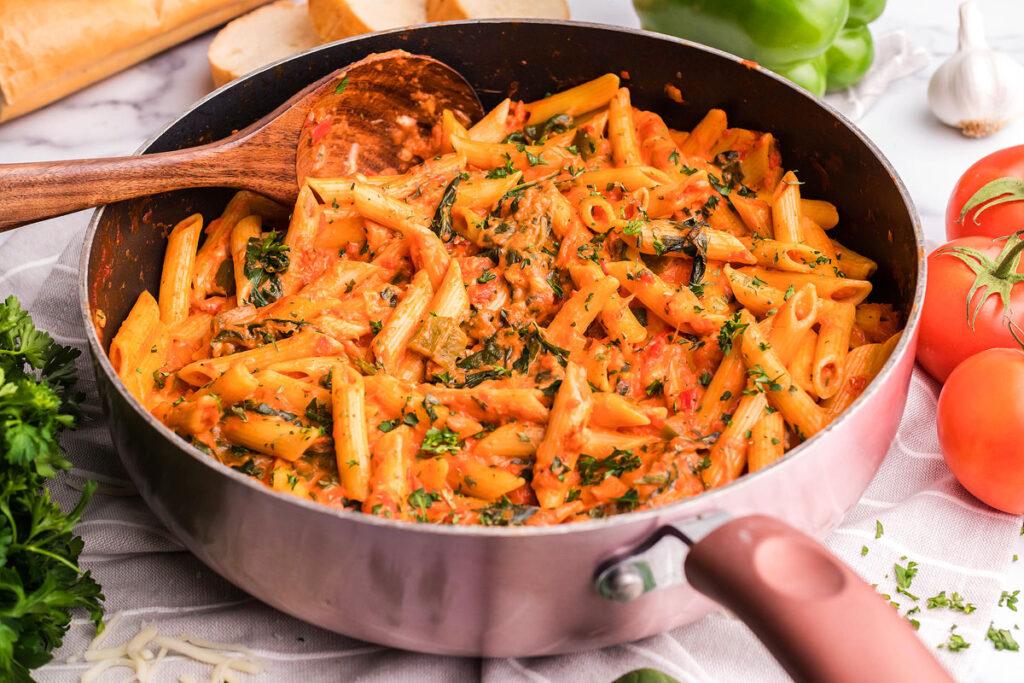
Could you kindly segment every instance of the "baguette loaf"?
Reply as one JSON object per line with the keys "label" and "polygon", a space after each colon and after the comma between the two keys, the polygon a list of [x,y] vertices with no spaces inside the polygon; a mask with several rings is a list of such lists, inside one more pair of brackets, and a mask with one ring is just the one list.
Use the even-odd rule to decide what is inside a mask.
{"label": "baguette loaf", "polygon": [[0,122],[43,106],[185,40],[221,24],[265,2],[261,0],[106,0],[101,3],[93,0],[1,0],[0,6]]}
{"label": "baguette loaf", "polygon": [[426,23],[427,19],[424,0],[309,0],[309,11],[315,30],[325,42],[337,40],[357,35],[406,26]]}
{"label": "baguette loaf", "polygon": [[427,0],[426,7],[427,20],[433,22],[466,19],[493,18],[544,18],[569,19],[569,10],[565,0]]}
{"label": "baguette loaf", "polygon": [[305,3],[296,4],[288,0],[281,0],[259,8],[228,23],[217,35],[207,51],[214,82],[218,87],[267,64],[319,45],[321,41],[314,29]]}

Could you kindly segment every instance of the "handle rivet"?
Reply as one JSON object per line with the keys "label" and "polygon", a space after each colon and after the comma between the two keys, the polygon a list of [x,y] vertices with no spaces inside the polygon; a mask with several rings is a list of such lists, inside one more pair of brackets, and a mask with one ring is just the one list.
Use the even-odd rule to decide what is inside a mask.
{"label": "handle rivet", "polygon": [[608,597],[616,601],[625,602],[631,601],[641,596],[645,591],[645,580],[638,568],[631,564],[623,564],[611,568],[605,573],[602,583],[602,592]]}

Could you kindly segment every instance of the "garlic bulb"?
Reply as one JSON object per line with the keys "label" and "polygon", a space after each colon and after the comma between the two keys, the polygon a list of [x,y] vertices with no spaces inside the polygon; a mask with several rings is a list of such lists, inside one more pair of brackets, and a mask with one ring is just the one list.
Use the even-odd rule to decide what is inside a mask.
{"label": "garlic bulb", "polygon": [[999,130],[1011,120],[1024,113],[1024,67],[1008,55],[989,48],[983,31],[980,12],[973,0],[960,5],[959,45],[957,52],[941,65],[931,78],[928,90],[929,105],[937,118],[948,125],[960,128],[963,134],[970,137],[984,137]]}

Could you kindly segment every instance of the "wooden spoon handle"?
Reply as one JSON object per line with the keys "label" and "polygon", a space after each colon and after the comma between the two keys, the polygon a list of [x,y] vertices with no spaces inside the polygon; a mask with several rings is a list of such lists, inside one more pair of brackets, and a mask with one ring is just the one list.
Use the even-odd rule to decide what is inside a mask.
{"label": "wooden spoon handle", "polygon": [[141,156],[0,165],[0,231],[11,229],[27,223],[125,199],[177,189],[215,185],[231,185],[231,178],[226,176],[226,167],[213,145],[178,151]]}

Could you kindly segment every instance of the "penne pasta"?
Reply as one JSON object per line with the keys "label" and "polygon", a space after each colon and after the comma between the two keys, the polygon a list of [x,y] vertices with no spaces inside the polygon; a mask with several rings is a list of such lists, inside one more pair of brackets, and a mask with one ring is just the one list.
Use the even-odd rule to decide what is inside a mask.
{"label": "penne pasta", "polygon": [[386,518],[432,524],[543,525],[583,521],[676,502],[768,466],[850,406],[880,371],[900,336],[901,313],[888,303],[867,302],[877,264],[829,237],[840,216],[828,199],[807,199],[772,134],[729,126],[725,111],[713,108],[688,131],[671,130],[659,114],[636,108],[642,96],[609,74],[530,103],[505,99],[473,125],[439,106],[431,129],[398,141],[404,172],[358,173],[362,155],[353,155],[349,176],[306,179],[291,214],[255,194],[240,191],[205,229],[198,213],[171,230],[159,290],[141,293],[110,343],[110,360],[128,391],[158,419],[206,453],[286,495]]}

